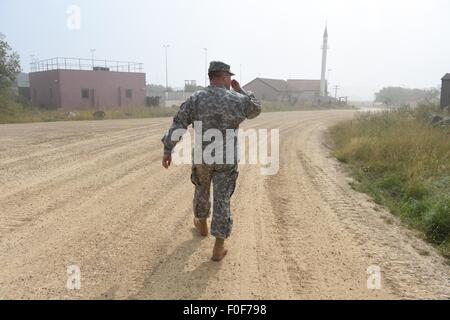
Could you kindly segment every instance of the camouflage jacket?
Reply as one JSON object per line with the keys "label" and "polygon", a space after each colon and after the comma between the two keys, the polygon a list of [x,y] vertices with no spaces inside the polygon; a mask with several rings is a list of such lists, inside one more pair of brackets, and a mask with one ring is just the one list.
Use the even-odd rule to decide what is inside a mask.
{"label": "camouflage jacket", "polygon": [[[251,92],[247,92],[242,89],[240,93],[231,90],[227,90],[224,86],[209,86],[203,90],[200,90],[191,95],[181,106],[179,110],[173,119],[173,123],[161,140],[164,145],[164,153],[171,153],[176,144],[180,141],[172,138],[172,133],[178,129],[186,130],[189,125],[194,124],[201,124],[202,138],[206,130],[211,129],[217,129],[222,133],[223,141],[223,164],[226,160],[226,144],[231,142],[226,140],[226,129],[238,129],[240,124],[246,119],[251,119],[257,117],[261,112],[261,104]],[[238,163],[238,145],[237,137],[233,138],[234,163]],[[202,152],[211,141],[202,141]],[[199,137],[194,138],[199,140]]]}

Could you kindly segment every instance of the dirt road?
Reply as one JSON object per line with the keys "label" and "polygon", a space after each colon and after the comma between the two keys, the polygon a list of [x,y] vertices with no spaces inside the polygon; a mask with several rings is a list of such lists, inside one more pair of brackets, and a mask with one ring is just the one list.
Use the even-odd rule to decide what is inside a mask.
{"label": "dirt road", "polygon": [[[262,114],[259,118],[246,122],[243,128],[280,128],[280,169],[278,175],[268,176],[259,175],[259,165],[242,165],[232,205],[234,224],[232,236],[227,242],[229,253],[221,263],[209,260],[214,238],[200,238],[192,228],[192,202],[193,186],[189,180],[190,166],[175,166],[166,171],[161,168],[161,136],[172,119],[152,119],[0,125],[0,298],[77,299],[310,299],[359,299],[450,298],[450,268],[434,250],[397,222],[386,210],[373,203],[368,197],[351,189],[337,162],[330,156],[321,136],[326,127],[340,120],[352,118],[353,111],[319,111]],[[79,265],[81,272],[81,290],[66,290],[68,265]],[[367,290],[367,268],[373,265],[381,269],[381,289]]]}

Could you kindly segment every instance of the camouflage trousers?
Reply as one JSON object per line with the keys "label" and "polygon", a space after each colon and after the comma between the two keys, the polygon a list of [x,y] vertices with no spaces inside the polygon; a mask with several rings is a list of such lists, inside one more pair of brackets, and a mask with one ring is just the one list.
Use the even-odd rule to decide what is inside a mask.
{"label": "camouflage trousers", "polygon": [[211,235],[216,237],[225,238],[229,238],[233,224],[230,208],[230,199],[234,192],[237,178],[239,173],[237,164],[214,164],[210,165],[204,164],[194,164],[192,167],[191,180],[195,187],[195,191],[193,203],[193,209],[195,217],[202,219],[210,217],[210,212],[211,204],[210,197],[211,181],[213,186],[213,212],[211,224]]}

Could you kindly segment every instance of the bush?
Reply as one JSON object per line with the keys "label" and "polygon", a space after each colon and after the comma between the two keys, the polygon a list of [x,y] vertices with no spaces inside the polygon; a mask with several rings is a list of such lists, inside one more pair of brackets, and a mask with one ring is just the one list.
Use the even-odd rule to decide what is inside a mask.
{"label": "bush", "polygon": [[450,233],[450,196],[449,198],[445,198],[437,202],[430,212],[426,220],[426,232],[428,237],[431,241],[435,243],[440,244],[449,239]]}
{"label": "bush", "polygon": [[94,120],[103,120],[105,118],[106,114],[104,111],[95,111],[93,114]]}

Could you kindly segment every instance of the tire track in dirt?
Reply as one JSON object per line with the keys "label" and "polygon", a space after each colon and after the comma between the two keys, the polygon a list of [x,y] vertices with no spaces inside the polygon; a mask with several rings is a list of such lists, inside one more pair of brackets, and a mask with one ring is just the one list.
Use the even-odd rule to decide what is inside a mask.
{"label": "tire track in dirt", "polygon": [[[168,170],[162,169],[160,163],[162,147],[160,138],[170,123],[171,118],[0,126],[4,152],[0,161],[7,164],[0,173],[0,182],[14,177],[1,187],[0,206],[0,298],[77,299],[214,299],[407,298],[411,297],[446,298],[448,274],[433,253],[414,262],[416,250],[398,248],[417,245],[421,240],[410,241],[403,236],[404,228],[395,224],[371,222],[363,199],[347,185],[322,145],[321,134],[328,125],[351,117],[353,113],[338,111],[265,113],[254,120],[245,122],[243,128],[280,128],[280,172],[273,176],[260,175],[260,165],[242,165],[232,204],[234,230],[227,244],[230,250],[226,258],[220,263],[210,261],[213,237],[199,238],[192,226],[192,206],[193,186],[189,179],[190,165],[173,166]],[[379,263],[383,270],[383,289],[373,291],[366,288],[366,267],[373,263]],[[66,269],[69,264],[79,264],[82,274],[82,290],[70,291],[65,288],[67,278]],[[405,240],[401,243],[370,247],[385,235],[384,242],[393,242],[397,233]]]}
{"label": "tire track in dirt", "polygon": [[[339,163],[334,158],[326,156],[327,150],[322,143],[323,137],[320,131],[310,135],[305,149],[297,151],[297,157],[304,167],[307,174],[324,199],[335,212],[347,230],[351,231],[357,241],[373,264],[381,267],[383,279],[395,294],[404,298],[423,299],[431,299],[435,298],[450,299],[450,275],[448,266],[443,258],[437,254],[429,244],[417,238],[417,233],[400,225],[399,220],[381,206],[377,205],[366,195],[355,192],[349,186],[344,173],[340,168]],[[320,159],[319,154],[323,155]]]}
{"label": "tire track in dirt", "polygon": [[[2,192],[6,195],[10,194],[16,185],[19,189],[23,185],[29,186],[32,180],[36,180],[40,181],[45,180],[40,178],[49,178],[57,176],[58,174],[63,174],[70,168],[78,171],[80,163],[91,161],[93,156],[107,154],[112,148],[116,149],[121,146],[128,148],[131,141],[135,145],[140,141],[136,138],[140,135],[134,135],[130,135],[115,139],[109,139],[109,142],[96,141],[80,149],[68,149],[69,152],[63,153],[59,150],[51,150],[48,155],[49,158],[31,157],[24,161],[14,165],[3,165],[0,168],[1,179],[4,184],[8,183],[9,189],[9,193]],[[150,138],[144,134],[147,132],[142,132],[139,139],[144,140]],[[24,172],[33,172],[33,175],[24,175]],[[61,173],[56,169],[63,167],[63,172]]]}
{"label": "tire track in dirt", "polygon": [[[134,174],[129,176],[126,183],[121,180],[116,181],[113,185],[105,186],[86,201],[78,204],[72,202],[72,207],[68,206],[54,211],[37,227],[30,226],[29,229],[34,229],[33,238],[38,244],[33,247],[33,254],[37,259],[33,260],[28,258],[27,263],[36,265],[37,272],[45,267],[37,267],[41,262],[46,265],[52,262],[56,265],[71,261],[78,261],[83,267],[84,273],[89,275],[89,266],[97,264],[105,254],[116,256],[119,247],[125,246],[127,242],[114,240],[119,234],[124,233],[130,236],[131,232],[129,225],[139,223],[149,212],[163,210],[166,203],[160,204],[154,200],[163,198],[164,190],[172,188],[181,179],[178,174],[160,185],[166,187],[142,190],[145,185],[151,185],[153,180],[162,178],[162,173],[153,169],[145,179]],[[27,237],[18,243],[9,243],[10,253],[15,256],[22,251],[24,255],[28,255],[26,243],[31,238]],[[57,240],[45,238],[48,237],[42,229],[55,231]],[[18,260],[15,269],[20,267],[25,262],[20,259],[10,258],[10,266],[14,260]],[[114,264],[105,262],[105,270],[114,270]],[[47,255],[46,261],[38,261],[41,255]],[[59,272],[60,277],[56,280],[66,277],[64,273]],[[148,199],[142,200],[144,193],[148,193]],[[129,260],[122,265],[128,269]],[[17,232],[12,238],[21,238]],[[152,229],[144,229],[146,234]],[[65,290],[60,284],[60,292]],[[48,282],[41,287],[48,287]],[[8,254],[4,251],[2,257]],[[78,250],[79,254],[72,254]],[[108,282],[114,282],[114,278]],[[66,236],[61,238],[62,233]],[[56,241],[58,246],[54,247]],[[113,195],[113,200],[109,199]]]}
{"label": "tire track in dirt", "polygon": [[[368,298],[372,299],[389,297],[389,292],[381,291],[370,291],[365,287],[367,276],[364,264],[359,258],[360,253],[343,249],[351,243],[350,236],[341,232],[332,211],[322,200],[318,192],[311,184],[305,173],[306,169],[295,159],[296,150],[303,149],[309,137],[304,133],[315,129],[319,123],[325,120],[321,117],[302,122],[284,134],[280,148],[282,154],[280,170],[278,175],[270,177],[266,180],[267,193],[271,201],[276,221],[275,227],[290,278],[296,298],[317,299],[351,298],[356,299]],[[269,192],[272,190],[282,190],[282,192]]]}

